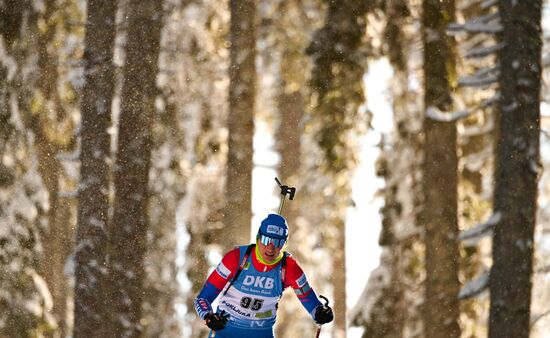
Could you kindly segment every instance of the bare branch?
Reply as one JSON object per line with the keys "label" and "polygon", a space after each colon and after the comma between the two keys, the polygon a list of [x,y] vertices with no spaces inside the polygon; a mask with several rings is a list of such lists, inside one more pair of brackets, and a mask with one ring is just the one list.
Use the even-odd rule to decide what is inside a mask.
{"label": "bare branch", "polygon": [[502,49],[505,45],[504,43],[500,43],[489,46],[486,46],[476,47],[469,50],[465,53],[464,57],[467,58],[481,58],[495,53]]}
{"label": "bare branch", "polygon": [[548,265],[540,267],[535,270],[535,273],[539,274],[550,273],[550,265]]}
{"label": "bare branch", "polygon": [[479,107],[480,109],[484,109],[489,107],[499,102],[500,100],[500,93],[498,93],[493,96],[487,99],[485,99],[480,103]]}
{"label": "bare branch", "polygon": [[494,34],[498,33],[502,31],[502,26],[498,18],[492,18],[489,22],[480,21],[478,17],[474,19],[469,21],[462,24],[455,23],[448,25],[447,30],[448,33],[451,34],[463,32],[472,33],[481,33]]}
{"label": "bare branch", "polygon": [[480,70],[471,76],[467,76],[459,79],[458,84],[459,86],[468,87],[481,87],[490,85],[498,82],[499,78],[500,70],[499,72],[499,67],[493,67],[489,68],[485,68]]}
{"label": "bare branch", "polygon": [[478,295],[488,288],[489,284],[490,271],[488,270],[482,273],[479,277],[466,283],[463,288],[459,291],[458,298],[460,300],[471,298]]}
{"label": "bare branch", "polygon": [[500,20],[499,12],[498,11],[494,11],[494,12],[488,14],[475,17],[465,23],[466,24],[485,23],[489,23],[496,20]]}
{"label": "bare branch", "polygon": [[480,77],[488,75],[495,73],[495,74],[499,74],[500,72],[500,66],[498,63],[497,65],[490,67],[486,67],[478,69],[472,76],[473,77]]}
{"label": "bare branch", "polygon": [[482,223],[478,224],[467,230],[460,232],[459,239],[466,242],[467,241],[473,241],[475,243],[482,237],[486,235],[491,232],[494,227],[502,220],[502,212],[497,212],[492,215],[486,223]]}

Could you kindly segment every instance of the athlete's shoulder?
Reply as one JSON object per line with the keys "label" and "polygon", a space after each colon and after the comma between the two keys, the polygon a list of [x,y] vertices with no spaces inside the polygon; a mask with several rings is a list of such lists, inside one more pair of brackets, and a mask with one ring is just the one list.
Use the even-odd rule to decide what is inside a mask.
{"label": "athlete's shoulder", "polygon": [[286,268],[289,273],[295,275],[300,275],[304,272],[295,258],[290,252],[286,252]]}
{"label": "athlete's shoulder", "polygon": [[235,272],[239,264],[240,258],[240,251],[239,247],[237,247],[233,249],[226,253],[222,259],[222,264],[226,267],[232,272]]}
{"label": "athlete's shoulder", "polygon": [[286,262],[292,264],[298,264],[297,260],[296,259],[291,252],[287,251],[284,251],[284,255],[286,256]]}

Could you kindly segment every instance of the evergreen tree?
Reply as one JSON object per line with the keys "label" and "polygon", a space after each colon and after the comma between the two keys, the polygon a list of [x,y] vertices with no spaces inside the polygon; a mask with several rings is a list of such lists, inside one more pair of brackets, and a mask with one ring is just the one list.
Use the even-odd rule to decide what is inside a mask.
{"label": "evergreen tree", "polygon": [[0,198],[0,283],[1,287],[0,306],[0,337],[35,337],[50,334],[55,327],[55,321],[50,314],[52,307],[51,295],[43,278],[40,274],[40,265],[42,244],[41,236],[45,229],[48,204],[47,195],[37,167],[37,158],[32,134],[23,123],[31,106],[32,91],[35,87],[36,74],[31,71],[36,65],[36,33],[37,13],[32,7],[30,1],[5,1],[0,3]]}

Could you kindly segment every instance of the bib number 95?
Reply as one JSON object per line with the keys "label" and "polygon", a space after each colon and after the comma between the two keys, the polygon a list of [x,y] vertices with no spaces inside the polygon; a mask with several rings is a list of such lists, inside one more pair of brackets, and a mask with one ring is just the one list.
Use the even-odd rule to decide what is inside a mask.
{"label": "bib number 95", "polygon": [[240,302],[241,307],[246,308],[244,309],[249,309],[249,308],[254,311],[257,311],[261,309],[264,301],[263,299],[253,299],[249,297],[243,297]]}

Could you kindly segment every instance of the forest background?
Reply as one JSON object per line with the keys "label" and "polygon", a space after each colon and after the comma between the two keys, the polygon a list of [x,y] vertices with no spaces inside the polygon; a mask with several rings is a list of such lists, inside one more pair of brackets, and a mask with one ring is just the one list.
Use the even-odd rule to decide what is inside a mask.
{"label": "forest background", "polygon": [[[546,167],[549,160],[548,118],[550,114],[548,77],[549,51],[546,1],[482,0],[329,0],[200,0],[0,0],[0,337],[204,337],[208,331],[192,310],[192,301],[210,271],[229,248],[249,242],[263,217],[276,209],[279,200],[273,176],[298,189],[296,199],[286,204],[283,212],[291,228],[289,249],[297,258],[317,291],[329,297],[336,314],[335,322],[322,327],[323,337],[543,337],[550,331],[549,188]],[[313,337],[317,328],[292,293],[284,293],[276,330],[279,337]]]}

